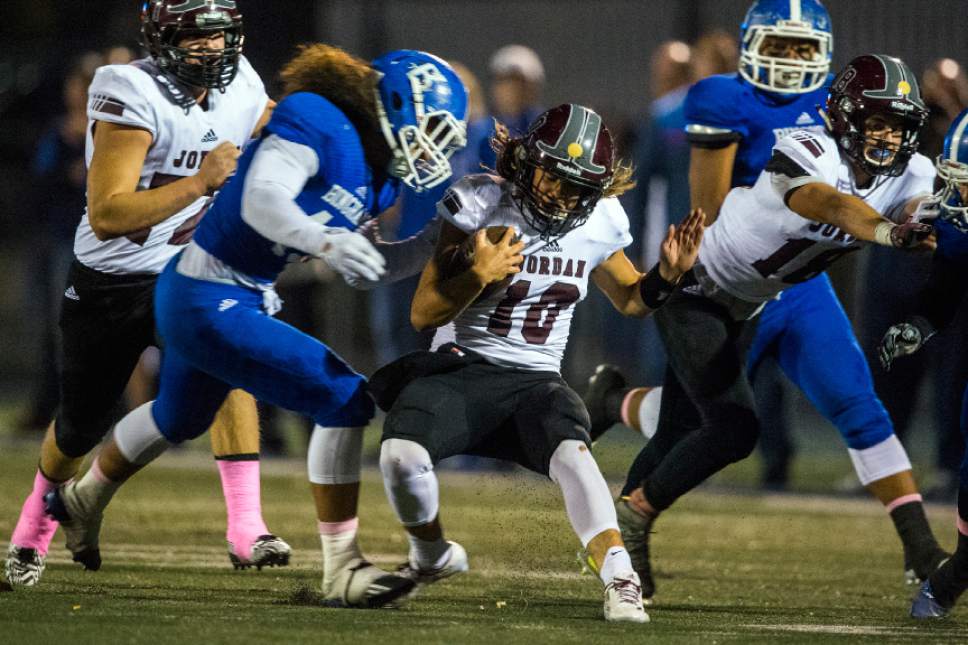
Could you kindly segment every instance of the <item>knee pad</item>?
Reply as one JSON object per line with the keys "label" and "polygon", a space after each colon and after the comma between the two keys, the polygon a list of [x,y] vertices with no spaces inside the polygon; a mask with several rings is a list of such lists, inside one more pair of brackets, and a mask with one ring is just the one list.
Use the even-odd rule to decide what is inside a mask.
{"label": "knee pad", "polygon": [[144,465],[149,463],[165,452],[172,445],[159,430],[152,412],[154,402],[149,402],[135,409],[126,416],[117,424],[114,434],[114,441],[122,455],[131,463],[137,465]]}
{"label": "knee pad", "polygon": [[849,447],[848,452],[861,484],[865,486],[881,479],[913,469],[904,448],[895,435],[891,434],[887,439],[875,445],[858,450]]}
{"label": "knee pad", "polygon": [[79,422],[66,412],[62,412],[55,420],[54,432],[56,445],[59,451],[68,457],[76,459],[86,455],[99,444],[110,429],[110,422],[108,418],[98,419],[94,421]]}
{"label": "knee pad", "polygon": [[431,456],[424,447],[415,442],[402,439],[391,438],[384,441],[381,447],[380,466],[387,495],[403,526],[419,526],[429,523],[437,517],[439,509],[439,491]]}
{"label": "knee pad", "polygon": [[558,446],[550,459],[549,476],[561,488],[568,517],[576,534],[584,547],[596,536],[608,530],[618,530],[615,510],[610,491],[590,451],[584,442],[576,440],[564,440]]}
{"label": "knee pad", "polygon": [[360,481],[361,464],[364,427],[323,427],[316,424],[311,436],[307,458],[307,466],[309,481],[314,484],[328,485],[356,483]]}

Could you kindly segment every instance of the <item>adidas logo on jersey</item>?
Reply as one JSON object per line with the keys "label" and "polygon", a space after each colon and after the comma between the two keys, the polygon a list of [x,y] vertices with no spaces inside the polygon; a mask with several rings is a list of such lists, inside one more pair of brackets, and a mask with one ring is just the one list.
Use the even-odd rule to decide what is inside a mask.
{"label": "adidas logo on jersey", "polygon": [[213,143],[218,141],[218,137],[213,128],[209,130],[203,137],[201,141],[203,143]]}
{"label": "adidas logo on jersey", "polygon": [[799,126],[806,125],[810,125],[816,122],[814,119],[808,112],[803,112],[798,118],[795,123]]}
{"label": "adidas logo on jersey", "polygon": [[234,299],[223,299],[218,306],[218,312],[224,312],[230,309],[238,304],[238,301]]}
{"label": "adidas logo on jersey", "polygon": [[552,240],[539,250],[543,252],[554,253],[561,253],[562,250],[557,240]]}
{"label": "adidas logo on jersey", "polygon": [[72,300],[79,301],[80,298],[76,291],[74,286],[72,285],[67,288],[64,294],[65,297]]}

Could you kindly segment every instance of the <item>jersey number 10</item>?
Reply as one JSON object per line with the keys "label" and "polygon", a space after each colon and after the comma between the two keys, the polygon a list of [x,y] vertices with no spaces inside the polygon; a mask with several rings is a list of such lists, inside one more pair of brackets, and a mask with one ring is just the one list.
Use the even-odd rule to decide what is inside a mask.
{"label": "jersey number 10", "polygon": [[[528,344],[544,344],[549,337],[559,314],[579,300],[581,292],[576,285],[563,282],[555,282],[542,293],[541,298],[527,309],[522,330],[522,336]],[[487,330],[498,336],[507,337],[511,329],[513,310],[528,297],[532,282],[528,280],[519,280],[508,287],[505,296],[498,304],[488,322]]]}

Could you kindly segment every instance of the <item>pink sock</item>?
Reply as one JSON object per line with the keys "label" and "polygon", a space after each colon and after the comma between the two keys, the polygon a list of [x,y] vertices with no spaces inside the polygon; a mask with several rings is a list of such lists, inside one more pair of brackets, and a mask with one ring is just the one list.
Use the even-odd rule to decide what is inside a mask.
{"label": "pink sock", "polygon": [[921,503],[923,500],[921,495],[916,493],[902,496],[892,501],[885,506],[886,511],[890,513],[895,509],[903,505],[914,502]]}
{"label": "pink sock", "polygon": [[45,514],[43,499],[45,494],[53,490],[58,484],[48,479],[39,471],[36,473],[32,491],[24,503],[10,543],[23,548],[31,548],[37,550],[39,554],[46,555],[50,544],[58,526],[57,522]]}
{"label": "pink sock", "polygon": [[226,538],[233,545],[235,554],[242,559],[248,560],[251,556],[251,545],[259,537],[270,533],[261,515],[260,480],[259,460],[245,460],[237,461],[218,459],[217,463],[219,468],[226,505],[228,522]]}
{"label": "pink sock", "polygon": [[968,538],[968,521],[967,521],[959,516],[957,516],[957,526],[959,533],[960,533]]}

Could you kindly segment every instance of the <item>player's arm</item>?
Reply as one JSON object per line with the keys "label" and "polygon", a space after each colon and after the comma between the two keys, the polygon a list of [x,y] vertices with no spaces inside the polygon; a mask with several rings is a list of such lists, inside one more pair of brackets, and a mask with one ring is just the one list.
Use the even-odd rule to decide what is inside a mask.
{"label": "player's arm", "polygon": [[405,279],[420,273],[434,253],[442,221],[438,216],[429,221],[423,229],[409,238],[393,242],[384,241],[380,236],[378,219],[371,220],[359,230],[374,246],[383,257],[386,263],[386,273],[377,281],[357,280],[346,280],[350,286],[357,289],[366,290]]}
{"label": "player's arm", "polygon": [[644,317],[662,305],[673,291],[684,273],[691,269],[698,255],[704,229],[705,215],[701,209],[695,209],[678,227],[670,226],[666,237],[662,244],[659,263],[646,274],[639,273],[623,251],[617,251],[590,274],[594,282],[606,295],[618,311],[624,315],[634,317]]}
{"label": "player's arm", "polygon": [[[419,331],[440,327],[452,321],[471,303],[478,297],[487,285],[505,279],[508,275],[520,272],[523,257],[520,253],[524,246],[523,241],[514,242],[514,227],[508,227],[501,239],[494,243],[488,241],[486,228],[475,232],[471,242],[470,235],[447,221],[442,221],[434,254],[424,268],[411,304],[411,324]],[[460,253],[469,243],[473,244],[472,251],[464,269],[454,273],[455,253]]]}
{"label": "player's arm", "polygon": [[219,188],[235,169],[239,151],[231,142],[223,142],[205,157],[197,174],[154,189],[138,191],[138,183],[145,158],[152,143],[152,134],[145,130],[98,120],[94,133],[94,150],[87,178],[89,222],[99,240],[107,240],[123,236],[152,227],[185,208],[201,197]]}
{"label": "player's arm", "polygon": [[739,143],[734,142],[718,147],[710,147],[706,145],[691,145],[689,179],[691,205],[692,209],[702,209],[706,214],[706,226],[711,225],[717,218],[721,207],[731,188],[733,170]]}
{"label": "player's arm", "polygon": [[313,148],[272,134],[263,141],[253,158],[245,177],[241,214],[243,221],[264,238],[314,257],[321,258],[342,276],[358,276],[368,280],[378,280],[384,271],[384,259],[363,235],[338,227],[329,227],[309,217],[295,201],[309,180],[319,172],[320,160]]}

